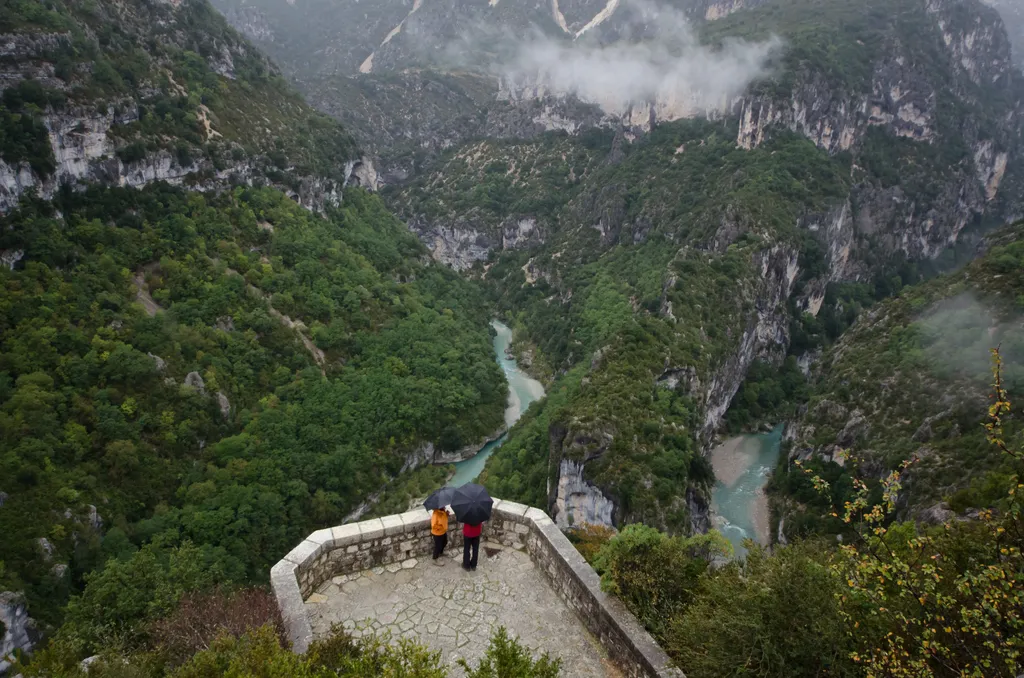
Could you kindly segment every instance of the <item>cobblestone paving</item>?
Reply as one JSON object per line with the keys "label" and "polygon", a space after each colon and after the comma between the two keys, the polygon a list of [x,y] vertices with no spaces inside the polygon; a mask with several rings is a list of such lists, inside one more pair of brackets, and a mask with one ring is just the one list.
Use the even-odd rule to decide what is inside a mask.
{"label": "cobblestone paving", "polygon": [[[428,556],[331,579],[307,599],[306,606],[315,636],[326,635],[334,624],[341,624],[353,634],[390,632],[393,639],[404,637],[415,638],[442,652],[444,662],[452,666],[457,658],[466,658],[473,666],[486,649],[493,630],[503,625],[538,653],[544,651],[562,659],[563,678],[611,678],[621,676],[607,661],[605,651],[555,593],[526,553],[489,543],[481,544],[478,569],[473,573],[461,570],[461,550],[449,549],[439,567]],[[462,678],[463,670],[452,667],[451,678]]]}

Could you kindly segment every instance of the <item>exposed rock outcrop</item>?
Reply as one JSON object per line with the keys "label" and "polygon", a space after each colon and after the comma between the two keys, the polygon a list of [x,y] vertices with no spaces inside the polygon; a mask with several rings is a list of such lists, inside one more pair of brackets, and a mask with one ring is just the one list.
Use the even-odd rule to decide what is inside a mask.
{"label": "exposed rock outcrop", "polygon": [[20,593],[8,592],[0,592],[0,628],[4,629],[3,635],[0,639],[0,676],[5,675],[12,665],[15,652],[29,653],[40,638],[35,622],[28,616],[24,598]]}
{"label": "exposed rock outcrop", "polygon": [[553,508],[551,513],[559,527],[563,529],[582,524],[600,525],[614,527],[615,503],[599,490],[583,478],[583,464],[569,459],[564,459],[560,461]]}
{"label": "exposed rock outcrop", "polygon": [[753,312],[749,315],[736,351],[711,375],[702,393],[704,405],[704,420],[699,435],[706,452],[710,447],[713,436],[720,425],[731,402],[746,376],[751,364],[758,358],[773,362],[781,361],[789,342],[789,316],[785,309],[785,302],[790,296],[799,272],[799,251],[788,246],[776,246],[757,255],[760,277],[756,283]]}
{"label": "exposed rock outcrop", "polygon": [[227,396],[223,392],[219,391],[216,394],[216,399],[222,415],[225,419],[229,418],[231,413],[231,403]]}
{"label": "exposed rock outcrop", "polygon": [[13,270],[17,263],[21,261],[24,257],[24,250],[17,249],[19,250],[0,250],[0,265],[7,267],[9,270]]}
{"label": "exposed rock outcrop", "polygon": [[198,372],[194,371],[187,374],[184,381],[184,385],[195,390],[204,396],[206,392],[205,387],[205,383],[201,376]]}
{"label": "exposed rock outcrop", "polygon": [[490,436],[482,440],[452,451],[446,451],[432,448],[433,452],[432,463],[442,465],[452,464],[467,460],[473,457],[480,452],[483,447],[501,439],[507,434],[507,427],[503,426]]}
{"label": "exposed rock outcrop", "polygon": [[471,267],[476,262],[486,260],[497,242],[494,238],[469,224],[451,225],[436,223],[430,223],[423,219],[413,219],[408,222],[409,227],[427,246],[435,260],[461,271]]}
{"label": "exposed rock outcrop", "polygon": [[[78,187],[91,183],[129,187],[141,187],[158,180],[202,190],[215,190],[238,184],[250,184],[267,181],[262,168],[248,158],[233,162],[218,170],[209,159],[194,160],[184,165],[169,151],[163,150],[147,153],[143,159],[127,162],[117,155],[119,144],[114,133],[115,128],[135,122],[139,119],[138,105],[132,100],[118,102],[102,111],[88,108],[49,113],[44,118],[56,164],[56,170],[48,176],[41,176],[26,163],[12,165],[0,159],[0,213],[11,210],[26,191],[35,189],[43,199],[50,199],[62,185]],[[280,187],[307,209],[318,211],[341,204],[341,186],[333,180],[315,177],[303,177],[297,188]],[[357,163],[360,169],[354,170],[355,184],[375,190],[377,186],[371,163]]]}

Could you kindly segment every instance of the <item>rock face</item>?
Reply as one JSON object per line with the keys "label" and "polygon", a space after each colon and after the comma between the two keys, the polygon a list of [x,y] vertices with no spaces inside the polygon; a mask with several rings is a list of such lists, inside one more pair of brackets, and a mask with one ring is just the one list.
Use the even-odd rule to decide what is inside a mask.
{"label": "rock face", "polygon": [[184,385],[195,390],[201,394],[205,395],[205,383],[201,376],[198,372],[194,371],[187,374],[184,381]]}
{"label": "rock face", "polygon": [[24,258],[24,250],[0,250],[0,265],[6,266],[9,270],[13,270],[16,264]]}
{"label": "rock face", "polygon": [[222,392],[218,391],[216,395],[217,402],[222,415],[225,419],[229,418],[231,411],[231,404],[227,396]]}
{"label": "rock face", "polygon": [[39,635],[35,623],[28,615],[23,597],[19,593],[9,592],[0,592],[0,628],[4,629],[3,635],[0,639],[0,675],[5,675],[12,664],[14,652],[30,652],[39,639]]}
{"label": "rock face", "polygon": [[[294,127],[324,123],[303,103],[297,104],[286,92],[251,76],[255,72],[274,75],[278,69],[215,15],[194,23],[193,12],[205,10],[175,2],[164,3],[129,0],[117,3],[101,3],[86,9],[74,5],[61,9],[64,18],[74,29],[66,33],[40,33],[25,29],[0,36],[0,91],[19,88],[7,108],[33,123],[18,146],[33,150],[6,151],[0,162],[0,213],[11,210],[25,192],[31,190],[48,200],[63,186],[79,189],[88,183],[137,188],[159,180],[200,190],[221,189],[236,185],[276,185],[309,210],[339,205],[342,186],[350,181],[341,171],[347,161],[360,165],[351,139],[338,128],[325,127],[315,149],[294,136]],[[134,74],[132,88],[98,87],[92,79],[92,64],[80,61],[83,50],[80,41],[115,61],[122,58],[126,44],[149,44],[150,60]],[[217,82],[227,100],[243,92],[253,104],[243,110],[228,110],[225,101],[202,103],[198,91],[188,91],[194,78],[166,55],[184,50],[204,54],[197,68]],[[169,128],[153,115],[173,99],[176,114],[185,118]],[[95,24],[116,22],[121,40],[97,40]],[[369,165],[363,162],[358,182],[366,187],[373,183]],[[156,115],[168,122],[173,116],[170,112]],[[41,152],[49,142],[50,158]]]}
{"label": "rock face", "polygon": [[438,449],[434,451],[432,463],[437,464],[444,465],[456,463],[470,459],[479,453],[483,447],[500,439],[507,434],[507,428],[503,425],[499,430],[495,431],[492,435],[478,442],[467,445],[457,450],[449,452]]}
{"label": "rock face", "polygon": [[[205,190],[215,190],[232,185],[261,183],[266,179],[263,169],[248,159],[232,163],[218,170],[208,158],[184,165],[168,151],[149,152],[142,160],[127,162],[118,157],[117,128],[138,121],[138,107],[132,101],[125,112],[116,114],[110,110],[103,112],[84,108],[73,111],[47,114],[44,119],[56,163],[56,171],[43,178],[26,163],[11,165],[0,159],[0,213],[12,209],[27,190],[35,189],[43,199],[50,199],[63,184],[77,187],[92,183],[129,187],[140,187],[158,181]],[[328,179],[304,177],[296,189],[284,187],[284,191],[309,210],[321,211],[327,206],[337,207],[341,201],[341,184]],[[377,186],[372,173],[372,161],[354,163],[353,177],[355,184],[375,190]],[[17,253],[4,253],[3,263],[11,267],[20,257]]]}
{"label": "rock face", "polygon": [[[907,0],[904,4],[916,21],[912,30],[926,34],[923,42],[892,29],[864,59],[862,77],[839,78],[814,64],[786,62],[791,70],[769,86],[759,82],[711,114],[735,122],[737,146],[753,150],[787,129],[806,137],[832,156],[853,157],[852,184],[847,200],[826,213],[800,219],[829,251],[830,278],[821,282],[817,297],[807,301],[807,309],[820,305],[826,283],[872,276],[871,263],[900,256],[913,260],[933,259],[960,239],[965,230],[980,223],[997,223],[1024,215],[1024,171],[1019,160],[1024,143],[1024,79],[1011,65],[1011,49],[997,13],[977,3],[952,0]],[[509,222],[492,219],[485,222],[462,210],[448,214],[409,212],[410,225],[434,253],[435,258],[462,270],[488,257],[492,251],[535,246],[549,239],[553,219],[543,220],[534,215],[503,215],[517,223],[527,217],[537,222],[535,237],[508,236]],[[617,131],[616,145],[640,139],[655,125],[702,112],[650,102],[635,102],[626,113],[587,115],[540,88],[518,87],[503,81],[498,92],[499,102],[518,110],[545,108],[534,120],[553,119],[572,136],[599,127]],[[573,210],[593,219],[605,248],[620,242],[625,200],[602,213],[579,204]],[[726,1],[691,5],[689,12],[714,18],[757,7],[761,2]],[[477,135],[530,140],[530,133],[522,126],[503,127],[492,124],[497,114],[488,113],[488,123],[470,126]],[[964,124],[952,125],[944,112],[952,105],[963,109]],[[631,234],[635,243],[644,242],[648,228],[638,224]],[[476,142],[459,146],[455,158],[478,151]],[[419,171],[411,165],[394,177],[400,181]],[[430,174],[430,181],[449,168],[448,159]],[[594,206],[608,205],[595,188],[585,193],[597,196]],[[438,149],[438,138],[428,135],[423,146]],[[440,146],[457,142],[458,134],[445,137]],[[899,154],[880,161],[877,156],[894,150]],[[899,172],[900,182],[883,175]]]}
{"label": "rock face", "polygon": [[485,261],[497,244],[491,237],[470,225],[448,225],[440,223],[430,223],[422,219],[409,220],[409,227],[428,247],[434,259],[460,271],[469,268],[478,261]]}
{"label": "rock face", "polygon": [[1005,24],[1009,38],[1013,46],[1013,60],[1020,67],[1024,67],[1024,5],[1016,0],[982,0],[987,4],[997,9]]}
{"label": "rock face", "polygon": [[962,140],[973,158],[973,166],[935,167],[927,180],[938,183],[927,204],[898,187],[889,188],[865,183],[855,187],[857,228],[861,239],[885,240],[875,244],[880,252],[900,251],[912,259],[932,259],[958,239],[963,229],[985,214],[1002,211],[1007,220],[1016,214],[1015,208],[1008,210],[997,202],[1011,159],[1020,153],[1022,103],[1011,103],[983,130],[977,119],[954,133],[940,129],[939,116],[951,89],[962,102],[978,106],[977,90],[1019,89],[1020,76],[1012,70],[1010,46],[998,16],[978,5],[972,6],[971,20],[964,21],[964,4],[948,0],[927,0],[924,10],[944,48],[935,55],[947,63],[952,83],[939,79],[906,42],[892,41],[874,61],[870,85],[861,93],[836,89],[820,72],[797,73],[791,95],[783,99],[774,94],[743,96],[733,108],[740,121],[737,143],[745,149],[760,146],[774,129],[785,128],[804,135],[830,154],[861,151],[873,129],[926,146],[947,145]]}
{"label": "rock face", "polygon": [[756,288],[754,307],[748,316],[738,347],[719,369],[714,371],[707,385],[692,384],[690,392],[703,397],[704,424],[698,434],[706,452],[710,449],[713,436],[718,429],[733,398],[742,384],[751,365],[756,358],[778,363],[784,356],[789,343],[789,317],[784,304],[789,299],[799,272],[799,253],[793,248],[778,246],[757,255],[757,264],[762,271]]}
{"label": "rock face", "polygon": [[583,476],[583,464],[564,458],[560,463],[552,515],[560,528],[564,529],[582,524],[587,524],[614,527],[614,503],[599,490],[586,481]]}

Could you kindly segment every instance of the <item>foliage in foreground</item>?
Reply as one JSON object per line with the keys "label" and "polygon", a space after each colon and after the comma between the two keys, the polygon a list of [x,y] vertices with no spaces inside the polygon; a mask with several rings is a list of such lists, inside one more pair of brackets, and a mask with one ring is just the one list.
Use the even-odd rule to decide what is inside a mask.
{"label": "foliage in foreground", "polygon": [[[284,639],[280,619],[271,595],[261,589],[251,589],[228,595],[219,593],[187,599],[155,628],[168,635],[153,639],[146,650],[126,655],[111,647],[85,668],[58,648],[48,648],[24,675],[39,678],[160,678],[218,678],[225,676],[244,678],[446,678],[450,672],[441,660],[441,653],[413,640],[370,635],[356,639],[337,627],[330,636],[314,641],[305,655],[293,654]],[[561,663],[545,654],[534,660],[531,651],[501,627],[494,634],[482,660],[474,666],[461,659],[458,664],[469,678],[558,678]]]}
{"label": "foliage in foreground", "polygon": [[[1020,494],[1024,487],[1017,473],[1011,477],[1003,500],[970,523],[947,523],[938,530],[920,531],[911,523],[889,525],[910,460],[884,480],[882,503],[871,504],[867,485],[858,480],[856,494],[845,506],[843,521],[854,526],[858,543],[841,545],[831,565],[835,574],[845,579],[848,589],[842,593],[840,611],[844,621],[859,631],[851,634],[855,649],[850,658],[866,665],[869,675],[908,678],[927,675],[980,676],[1018,676],[1024,647],[1024,527]],[[1011,406],[1003,380],[999,350],[993,350],[993,401],[986,430],[990,444],[1009,458],[1018,473],[1024,460],[1024,447],[1009,445],[1004,438],[1004,420],[1011,416]]]}
{"label": "foliage in foreground", "polygon": [[[0,521],[4,541],[0,590],[24,591],[32,615],[48,633],[61,624],[63,604],[84,591],[67,609],[85,657],[95,652],[113,634],[135,643],[140,628],[193,586],[260,581],[272,564],[313,529],[335,523],[400,471],[409,451],[426,441],[457,447],[491,433],[500,423],[507,392],[492,352],[483,296],[452,272],[421,262],[422,247],[373,195],[348,190],[343,207],[324,217],[311,214],[277,191],[253,188],[207,196],[159,184],[142,190],[98,189],[61,195],[55,203],[32,202],[0,220],[0,249],[22,250],[25,258],[12,269],[0,266],[0,490],[6,494]],[[170,575],[182,547],[209,582],[179,581]]]}
{"label": "foliage in foreground", "polygon": [[[603,546],[595,561],[606,587],[619,595],[691,678],[722,676],[864,676],[870,678],[948,678],[1013,677],[1021,674],[1024,643],[1024,531],[1019,494],[1024,488],[1016,473],[1004,487],[1004,498],[973,521],[953,521],[934,528],[892,520],[905,468],[888,476],[880,502],[875,500],[865,484],[859,480],[841,518],[855,539],[830,549],[824,542],[801,542],[767,551],[753,547],[744,562],[709,568],[706,554],[685,552],[680,538],[671,538],[644,527],[629,527]],[[989,440],[1019,471],[1024,455],[1024,444],[1003,436],[1011,411],[996,353],[994,399],[987,428]],[[825,492],[828,482],[814,475],[813,482]]]}

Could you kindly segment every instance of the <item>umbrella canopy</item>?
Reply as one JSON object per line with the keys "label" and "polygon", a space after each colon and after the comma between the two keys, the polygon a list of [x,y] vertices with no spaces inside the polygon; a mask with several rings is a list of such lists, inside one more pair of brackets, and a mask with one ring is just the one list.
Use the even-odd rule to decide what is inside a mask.
{"label": "umbrella canopy", "polygon": [[476,525],[488,520],[491,516],[493,501],[485,488],[475,483],[469,483],[455,489],[450,503],[458,521],[472,525]]}
{"label": "umbrella canopy", "polygon": [[435,510],[442,509],[446,506],[451,503],[454,490],[452,487],[443,487],[430,495],[424,502],[424,507],[428,510]]}

